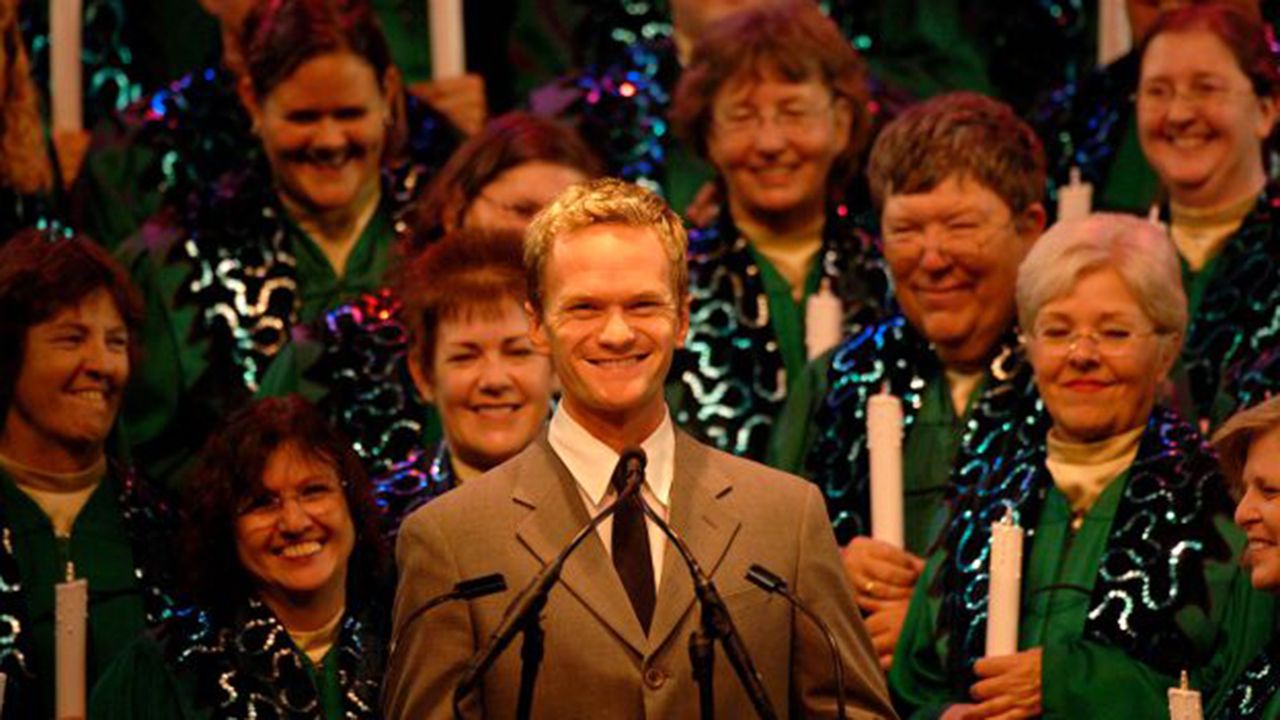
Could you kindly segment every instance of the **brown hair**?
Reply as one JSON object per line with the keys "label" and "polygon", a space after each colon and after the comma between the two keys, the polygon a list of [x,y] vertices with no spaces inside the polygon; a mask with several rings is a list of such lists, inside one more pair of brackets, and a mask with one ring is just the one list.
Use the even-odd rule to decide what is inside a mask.
{"label": "brown hair", "polygon": [[237,412],[205,445],[184,490],[182,523],[178,537],[184,588],[200,607],[225,618],[246,598],[254,594],[254,584],[239,561],[235,533],[238,504],[262,489],[262,475],[274,451],[289,444],[332,467],[343,482],[345,498],[356,533],[355,546],[348,563],[347,606],[374,599],[383,578],[385,556],[370,484],[361,462],[350,445],[309,402],[296,395],[259,400]]}
{"label": "brown hair", "polygon": [[1268,399],[1254,406],[1236,413],[1227,420],[1213,436],[1212,442],[1218,454],[1223,473],[1229,484],[1228,490],[1237,495],[1241,490],[1243,479],[1243,471],[1247,461],[1250,447],[1258,437],[1280,427],[1280,395]]}
{"label": "brown hair", "polygon": [[510,301],[522,306],[526,298],[526,288],[522,257],[522,237],[517,233],[459,228],[421,252],[409,257],[397,276],[399,294],[402,299],[410,333],[411,358],[427,377],[431,378],[439,325],[442,321],[467,316],[473,313],[496,313],[502,302]]}
{"label": "brown hair", "polygon": [[637,185],[612,178],[603,178],[575,185],[566,190],[534,219],[525,234],[524,261],[530,303],[536,311],[541,312],[543,277],[555,240],[567,234],[598,225],[612,224],[626,227],[650,229],[655,233],[667,255],[670,280],[678,303],[682,305],[688,296],[687,233],[678,215],[655,193]]}
{"label": "brown hair", "polygon": [[461,227],[463,215],[485,188],[507,170],[529,163],[544,162],[579,170],[588,178],[600,177],[605,168],[599,157],[572,128],[555,121],[523,112],[511,112],[491,120],[480,133],[470,138],[454,152],[424,194],[415,211],[411,251],[441,238],[449,227]]}
{"label": "brown hair", "polygon": [[98,290],[106,290],[111,296],[126,326],[129,336],[129,356],[132,367],[138,358],[138,339],[143,317],[143,305],[140,295],[125,272],[101,246],[84,236],[51,230],[44,231],[22,230],[0,247],[0,348],[9,348],[0,354],[0,425],[7,413],[24,360],[27,332],[33,326],[48,320],[65,308],[73,307]]}
{"label": "brown hair", "polygon": [[1267,32],[1259,19],[1236,5],[1215,2],[1182,7],[1160,15],[1144,40],[1139,54],[1143,59],[1153,39],[1162,34],[1195,31],[1207,31],[1214,35],[1230,50],[1242,72],[1248,77],[1256,94],[1261,97],[1274,97],[1280,94],[1280,72],[1268,41]]}
{"label": "brown hair", "polygon": [[977,93],[957,92],[938,96],[910,108],[883,129],[872,148],[867,173],[873,199],[880,209],[890,195],[929,192],[953,175],[976,181],[1000,197],[1016,217],[1044,198],[1046,163],[1042,145],[1035,133],[1008,105]]}
{"label": "brown hair", "polygon": [[40,113],[39,95],[30,76],[30,67],[19,25],[17,3],[12,0],[0,0],[0,59],[8,62],[0,64],[0,146],[0,185],[12,187],[21,194],[34,194],[51,189],[53,173],[47,152]]}
{"label": "brown hair", "polygon": [[246,17],[241,31],[240,42],[247,70],[255,95],[260,99],[265,97],[304,63],[316,57],[332,53],[349,52],[367,61],[373,69],[380,89],[392,64],[390,49],[369,2],[360,0],[258,0]]}
{"label": "brown hair", "polygon": [[675,90],[671,118],[676,132],[706,158],[715,98],[725,85],[746,73],[760,80],[774,74],[789,82],[817,81],[828,87],[835,98],[849,103],[852,119],[848,146],[833,165],[826,184],[837,193],[855,173],[858,160],[869,138],[871,124],[867,106],[870,97],[865,63],[828,17],[824,16],[813,1],[781,0],[733,15],[711,25],[699,40]]}

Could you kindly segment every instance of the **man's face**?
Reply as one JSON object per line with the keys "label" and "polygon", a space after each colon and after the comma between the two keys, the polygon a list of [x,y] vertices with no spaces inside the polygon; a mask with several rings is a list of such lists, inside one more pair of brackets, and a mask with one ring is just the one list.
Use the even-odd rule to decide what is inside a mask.
{"label": "man's face", "polygon": [[669,257],[654,230],[616,225],[596,225],[555,238],[543,272],[542,312],[531,312],[534,345],[549,352],[563,388],[562,406],[589,431],[600,437],[609,431],[596,428],[630,428],[655,429],[666,411],[662,388],[676,348],[684,343],[689,324],[688,308],[672,285]]}
{"label": "man's face", "polygon": [[885,256],[894,280],[897,298],[907,319],[934,347],[945,364],[966,366],[984,363],[997,340],[1010,328],[1014,317],[1014,295],[1018,265],[1043,227],[1044,213],[1038,203],[1017,219],[1002,199],[982,184],[952,175],[928,192],[889,195],[881,214]]}

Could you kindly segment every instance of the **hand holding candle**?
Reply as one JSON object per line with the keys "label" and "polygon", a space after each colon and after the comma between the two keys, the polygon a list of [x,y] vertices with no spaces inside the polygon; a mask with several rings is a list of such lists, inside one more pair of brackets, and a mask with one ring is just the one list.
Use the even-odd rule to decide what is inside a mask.
{"label": "hand holding candle", "polygon": [[821,282],[819,289],[807,299],[805,307],[805,340],[808,359],[812,361],[840,343],[843,335],[843,307],[838,297],[831,291],[829,279],[824,278]]}
{"label": "hand holding candle", "polygon": [[1058,202],[1057,217],[1058,221],[1082,219],[1088,216],[1092,210],[1092,196],[1093,188],[1091,184],[1082,181],[1079,169],[1073,167],[1070,172],[1070,184],[1058,188]]}
{"label": "hand holding candle", "polygon": [[1017,653],[1020,607],[1021,575],[1023,544],[1023,529],[1014,522],[1010,510],[1001,520],[992,524],[989,559],[989,590],[985,656],[989,658]]}
{"label": "hand holding candle", "polygon": [[88,604],[88,580],[74,578],[74,566],[69,563],[67,569],[67,581],[55,586],[55,608],[56,720],[75,720],[86,717],[86,651]]}
{"label": "hand holding candle", "polygon": [[902,467],[903,413],[901,401],[885,389],[867,399],[867,425],[870,466],[871,537],[898,548],[903,548],[903,490]]}

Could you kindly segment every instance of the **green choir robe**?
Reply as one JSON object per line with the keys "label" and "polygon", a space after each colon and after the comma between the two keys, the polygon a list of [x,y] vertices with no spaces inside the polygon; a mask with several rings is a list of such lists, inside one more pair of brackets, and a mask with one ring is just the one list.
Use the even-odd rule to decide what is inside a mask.
{"label": "green choir robe", "polygon": [[[1019,636],[1019,650],[1042,647],[1042,706],[1044,717],[1071,718],[1167,718],[1167,690],[1178,682],[1114,648],[1082,637],[1092,593],[1127,476],[1114,480],[1083,517],[1082,525],[1073,533],[1071,512],[1065,496],[1055,487],[1049,488],[1035,533],[1026,539]],[[1211,614],[1185,612],[1177,619],[1182,632],[1217,646],[1209,664],[1189,669],[1193,687],[1215,686],[1216,692],[1203,698],[1207,718],[1228,689],[1221,684],[1240,670],[1271,631],[1273,600],[1252,590],[1247,573],[1234,562],[1206,562],[1204,574],[1211,601]],[[935,552],[918,582],[898,644],[888,681],[903,718],[937,718],[950,704],[973,702],[970,698],[951,696],[946,659],[948,639],[936,629],[942,597],[930,592],[945,554]],[[1245,541],[1241,532],[1222,517],[1217,530],[1228,540],[1234,557],[1238,557]]]}
{"label": "green choir robe", "polygon": [[[124,417],[134,455],[145,477],[179,480],[184,468],[218,420],[234,407],[207,407],[233,399],[246,399],[256,388],[265,372],[265,361],[233,363],[225,359],[227,339],[205,329],[209,308],[201,305],[199,297],[182,299],[198,276],[190,259],[172,257],[188,239],[189,229],[150,224],[118,253],[142,294],[147,314],[142,334],[143,357],[127,394]],[[290,221],[284,220],[285,244],[295,264],[282,272],[296,284],[296,294],[278,322],[285,340],[295,324],[313,322],[327,310],[380,286],[390,261],[394,236],[391,208],[385,198],[352,248],[342,275],[337,274],[318,245]]]}

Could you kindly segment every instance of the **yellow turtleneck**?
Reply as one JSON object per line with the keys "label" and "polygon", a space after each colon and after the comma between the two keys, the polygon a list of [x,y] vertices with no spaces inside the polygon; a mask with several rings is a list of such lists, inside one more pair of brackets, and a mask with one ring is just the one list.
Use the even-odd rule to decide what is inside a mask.
{"label": "yellow turtleneck", "polygon": [[345,608],[341,608],[334,618],[316,630],[306,631],[289,629],[288,632],[295,645],[306,655],[313,665],[318,667],[337,639],[341,622],[345,613]]}
{"label": "yellow turtleneck", "polygon": [[1048,454],[1046,465],[1057,487],[1066,497],[1074,514],[1078,517],[1083,515],[1106,489],[1109,484],[1123,473],[1132,463],[1137,454],[1140,438],[1144,429],[1140,427],[1098,442],[1086,443],[1070,442],[1060,438],[1054,429],[1047,436]]}
{"label": "yellow turtleneck", "polygon": [[739,230],[759,253],[764,256],[790,285],[793,298],[798,301],[804,297],[805,284],[814,262],[822,247],[822,234],[825,218],[820,214],[811,224],[793,233],[777,234],[762,226],[735,218]]}
{"label": "yellow turtleneck", "polygon": [[957,417],[963,417],[967,408],[968,402],[974,391],[983,378],[985,371],[969,372],[964,372],[950,368],[944,370],[954,410]]}
{"label": "yellow turtleneck", "polygon": [[11,477],[19,489],[36,503],[49,519],[56,535],[60,537],[69,537],[76,518],[107,473],[107,463],[105,455],[85,471],[70,473],[53,473],[29,466],[0,453],[0,470]]}
{"label": "yellow turtleneck", "polygon": [[1256,195],[1252,194],[1245,198],[1216,208],[1205,209],[1186,207],[1171,202],[1170,209],[1172,222],[1171,236],[1179,253],[1193,271],[1199,271],[1218,255],[1229,239],[1241,225],[1256,203]]}

